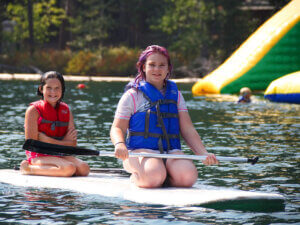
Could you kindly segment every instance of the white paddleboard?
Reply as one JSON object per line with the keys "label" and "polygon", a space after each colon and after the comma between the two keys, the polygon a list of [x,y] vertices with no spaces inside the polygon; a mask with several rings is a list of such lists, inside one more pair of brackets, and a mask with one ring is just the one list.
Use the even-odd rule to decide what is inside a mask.
{"label": "white paddleboard", "polygon": [[56,188],[74,191],[89,194],[94,194],[109,197],[114,197],[142,204],[174,206],[205,206],[211,208],[220,208],[224,209],[229,208],[244,210],[257,211],[263,210],[272,211],[284,210],[284,197],[278,194],[244,191],[225,188],[220,188],[206,185],[195,188],[161,188],[151,189],[139,188],[130,182],[129,177],[122,177],[116,174],[92,173],[86,177],[50,177],[44,176],[22,175],[19,171],[7,169],[0,169],[0,182],[6,183],[18,186],[41,188]]}

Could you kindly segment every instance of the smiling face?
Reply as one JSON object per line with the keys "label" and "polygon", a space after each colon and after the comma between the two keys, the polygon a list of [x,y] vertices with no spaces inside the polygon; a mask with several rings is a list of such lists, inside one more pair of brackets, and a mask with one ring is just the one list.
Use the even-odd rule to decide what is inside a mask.
{"label": "smiling face", "polygon": [[53,106],[54,107],[56,106],[57,102],[61,99],[62,95],[62,87],[61,83],[58,79],[54,78],[49,78],[51,79],[47,79],[45,84],[42,88],[40,85],[40,91],[43,95],[43,99]]}
{"label": "smiling face", "polygon": [[164,83],[164,81],[169,72],[168,62],[167,58],[163,55],[159,53],[154,53],[149,56],[148,56],[145,65],[144,63],[143,71],[145,72],[146,76],[146,81],[150,83],[155,86],[158,90],[162,90]]}

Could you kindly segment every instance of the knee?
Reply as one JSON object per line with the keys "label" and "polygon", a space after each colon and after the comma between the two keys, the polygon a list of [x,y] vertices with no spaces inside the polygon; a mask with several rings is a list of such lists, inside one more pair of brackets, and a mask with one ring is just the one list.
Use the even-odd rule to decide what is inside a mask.
{"label": "knee", "polygon": [[90,168],[88,164],[84,162],[83,162],[79,164],[77,169],[76,171],[76,175],[79,176],[87,176],[89,174],[90,170]]}
{"label": "knee", "polygon": [[197,173],[193,173],[191,172],[190,174],[183,176],[183,180],[182,178],[180,183],[182,184],[179,186],[184,187],[192,187],[196,182],[198,177]]}
{"label": "knee", "polygon": [[171,179],[171,182],[172,186],[183,187],[192,187],[196,182],[198,177],[198,173],[196,169],[194,170],[192,170],[179,173],[176,174],[174,178],[173,176]]}
{"label": "knee", "polygon": [[152,178],[144,180],[144,182],[142,184],[138,185],[139,187],[146,188],[156,188],[161,187],[164,181],[164,179],[150,179]]}
{"label": "knee", "polygon": [[161,187],[165,180],[167,175],[166,171],[162,171],[156,170],[158,171],[153,171],[146,173],[142,179],[142,185],[139,185],[139,187],[148,188],[154,188]]}
{"label": "knee", "polygon": [[76,171],[76,166],[72,163],[68,163],[66,164],[61,166],[60,169],[61,172],[60,173],[61,176],[69,177],[74,175]]}

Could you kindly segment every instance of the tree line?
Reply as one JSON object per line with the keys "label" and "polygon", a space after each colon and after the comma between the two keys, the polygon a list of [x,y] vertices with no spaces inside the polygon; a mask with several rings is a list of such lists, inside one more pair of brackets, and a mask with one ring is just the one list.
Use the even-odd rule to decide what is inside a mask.
{"label": "tree line", "polygon": [[[0,12],[1,26],[1,47],[0,52],[1,56],[19,52],[30,52],[29,57],[45,49],[53,49],[57,51],[86,52],[103,52],[103,49],[125,46],[129,49],[142,49],[151,44],[158,44],[166,47],[174,54],[179,66],[194,69],[205,67],[205,62],[220,62],[227,58],[257,27],[288,2],[287,0],[266,0],[271,9],[263,11],[253,11],[244,7],[247,1],[233,0],[153,0],[149,1],[143,0],[72,0],[1,0]],[[5,61],[2,56],[0,61],[9,63],[9,59]]]}

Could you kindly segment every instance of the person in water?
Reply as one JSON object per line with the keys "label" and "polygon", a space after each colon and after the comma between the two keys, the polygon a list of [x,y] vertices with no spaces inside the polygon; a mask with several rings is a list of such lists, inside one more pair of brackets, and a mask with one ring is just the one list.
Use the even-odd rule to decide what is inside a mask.
{"label": "person in water", "polygon": [[[191,160],[183,159],[169,159],[165,160],[158,158],[132,157],[128,158],[128,151],[154,153],[184,154],[181,149],[180,138],[180,134],[195,154],[207,156],[203,163],[207,165],[217,164],[218,162],[214,154],[208,153],[191,121],[184,99],[176,84],[169,80],[172,72],[172,66],[168,52],[165,48],[157,45],[153,45],[147,47],[141,54],[137,63],[137,67],[138,73],[134,81],[128,84],[128,89],[123,95],[119,101],[110,133],[111,140],[115,147],[115,157],[122,159],[125,170],[132,174],[130,180],[139,187],[154,188],[165,185],[167,180],[169,186],[184,187],[191,187],[196,181],[198,177],[197,169]],[[127,132],[127,137],[125,142],[125,136]]]}
{"label": "person in water", "polygon": [[250,103],[251,101],[251,95],[252,95],[251,91],[248,87],[244,87],[240,89],[240,95],[238,101],[238,103]]}
{"label": "person in water", "polygon": [[[42,75],[39,87],[38,86],[37,94],[43,98],[38,101],[32,102],[26,111],[25,116],[25,139],[32,139],[54,144],[70,146],[77,146],[77,132],[74,123],[73,116],[67,104],[61,101],[63,100],[65,89],[65,84],[63,76],[59,73],[55,71],[50,71]],[[87,176],[90,170],[88,164],[79,159],[72,156],[63,156],[61,157],[26,151],[27,160],[21,161],[20,169],[23,174],[53,176],[61,176],[65,177],[72,176]]]}

